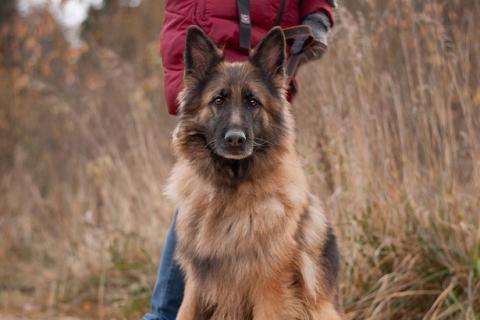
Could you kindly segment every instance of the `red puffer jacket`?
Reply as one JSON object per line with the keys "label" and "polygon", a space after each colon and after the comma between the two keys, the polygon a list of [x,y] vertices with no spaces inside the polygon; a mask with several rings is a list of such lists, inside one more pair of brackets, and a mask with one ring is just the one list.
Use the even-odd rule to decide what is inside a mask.
{"label": "red puffer jacket", "polygon": [[[164,23],[160,38],[160,47],[164,72],[164,85],[169,114],[176,114],[177,108],[177,94],[181,91],[183,83],[183,54],[186,31],[190,25],[198,25],[208,34],[219,47],[224,48],[225,60],[230,61],[244,61],[248,56],[248,52],[240,48],[239,39],[239,25],[237,1],[233,0],[166,0]],[[300,24],[303,18],[311,13],[323,11],[329,16],[333,25],[333,17],[332,8],[327,0],[250,0],[251,35],[251,46],[254,47],[259,41],[274,25],[282,2],[284,2],[284,8],[280,26],[284,28]]]}

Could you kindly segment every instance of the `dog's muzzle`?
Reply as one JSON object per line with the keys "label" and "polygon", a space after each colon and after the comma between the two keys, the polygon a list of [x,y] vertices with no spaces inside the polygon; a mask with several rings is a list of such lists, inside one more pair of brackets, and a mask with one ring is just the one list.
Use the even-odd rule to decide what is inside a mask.
{"label": "dog's muzzle", "polygon": [[224,137],[225,143],[228,147],[241,147],[245,144],[247,139],[245,134],[242,130],[236,129],[232,129],[227,131]]}
{"label": "dog's muzzle", "polygon": [[253,146],[252,141],[250,141],[246,133],[242,130],[237,128],[233,128],[227,130],[223,136],[223,140],[220,144],[216,146],[215,150],[217,154],[225,158],[230,159],[236,159],[238,160],[243,159],[251,155],[253,150]]}

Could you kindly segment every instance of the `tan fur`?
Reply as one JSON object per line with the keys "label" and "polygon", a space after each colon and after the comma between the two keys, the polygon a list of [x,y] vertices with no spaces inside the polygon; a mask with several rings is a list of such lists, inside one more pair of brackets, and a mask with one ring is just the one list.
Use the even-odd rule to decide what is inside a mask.
{"label": "tan fur", "polygon": [[[186,159],[180,159],[174,167],[168,187],[168,195],[180,206],[177,226],[178,242],[187,243],[201,257],[212,257],[235,262],[218,271],[217,277],[199,287],[189,271],[190,258],[177,255],[178,260],[187,274],[187,292],[178,320],[195,319],[192,304],[200,298],[209,304],[221,304],[213,319],[244,319],[242,314],[235,314],[238,302],[247,299],[254,304],[254,319],[331,319],[340,318],[333,306],[335,293],[325,291],[322,285],[322,270],[318,265],[321,245],[324,241],[327,222],[317,201],[311,200],[300,163],[292,147],[288,146],[288,152],[282,158],[280,165],[260,179],[244,183],[234,195],[219,189],[209,181],[201,177]],[[307,206],[313,221],[300,230],[305,236],[305,247],[299,247],[295,238],[301,216]],[[304,288],[289,288],[297,274],[303,276]]]}
{"label": "tan fur", "polygon": [[[252,84],[253,90],[266,102],[263,110],[258,111],[264,125],[270,125],[269,113],[281,111],[288,129],[278,148],[270,151],[265,165],[253,168],[252,178],[242,181],[233,188],[221,187],[213,177],[207,176],[195,165],[196,159],[209,157],[200,150],[194,155],[184,144],[185,136],[189,135],[191,123],[206,122],[215,111],[206,106],[216,88],[228,84],[228,72],[239,72],[246,77],[243,81],[250,82],[251,65],[247,64],[231,64],[224,62],[217,67],[222,72],[209,85],[199,99],[199,107],[195,114],[181,120],[174,133],[173,142],[178,159],[169,180],[166,192],[179,208],[177,223],[177,248],[176,257],[186,275],[185,295],[177,320],[216,319],[242,320],[301,319],[336,320],[342,318],[336,308],[336,282],[333,288],[327,284],[325,269],[321,261],[322,251],[327,240],[328,221],[318,201],[310,194],[300,162],[294,149],[294,127],[288,104],[283,96],[280,107],[263,87]],[[278,86],[283,88],[284,84],[280,78]],[[205,274],[198,272],[205,269]]]}

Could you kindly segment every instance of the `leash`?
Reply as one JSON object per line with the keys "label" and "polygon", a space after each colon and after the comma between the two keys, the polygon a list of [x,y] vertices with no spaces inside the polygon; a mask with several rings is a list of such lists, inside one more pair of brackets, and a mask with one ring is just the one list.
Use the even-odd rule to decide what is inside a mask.
{"label": "leash", "polygon": [[310,26],[306,25],[298,25],[287,28],[282,29],[288,45],[291,46],[297,38],[307,36],[303,46],[303,50],[297,54],[292,55],[287,59],[286,65],[287,83],[291,83],[291,82],[294,77],[299,65],[304,61],[302,60],[308,60],[314,57],[315,55],[313,50],[307,50],[315,47],[320,48],[326,49],[325,45],[315,39]]}
{"label": "leash", "polygon": [[[286,63],[287,83],[291,83],[299,66],[304,59],[311,59],[314,55],[313,50],[308,50],[309,48],[318,47],[326,49],[324,45],[315,39],[310,26],[306,25],[299,25],[281,29],[284,33],[288,46],[291,46],[297,38],[307,36],[307,38],[304,43],[303,50],[299,53],[294,55],[290,55]],[[250,0],[237,0],[237,4],[239,21],[240,48],[249,50],[251,46],[251,28],[250,5]],[[279,25],[284,12],[285,0],[281,0],[279,9],[275,21],[275,25]]]}

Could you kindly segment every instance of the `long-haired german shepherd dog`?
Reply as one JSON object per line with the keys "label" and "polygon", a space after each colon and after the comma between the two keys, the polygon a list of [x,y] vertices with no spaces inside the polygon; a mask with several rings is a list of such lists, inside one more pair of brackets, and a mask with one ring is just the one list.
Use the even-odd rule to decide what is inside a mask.
{"label": "long-haired german shepherd dog", "polygon": [[313,319],[330,320],[341,319],[336,302],[337,291],[338,253],[334,234],[318,202],[309,192],[301,165],[294,148],[294,124],[286,97],[286,80],[284,68],[286,44],[281,28],[273,28],[251,53],[248,61],[231,63],[224,61],[222,51],[196,26],[188,30],[184,59],[185,63],[184,89],[180,96],[179,122],[173,134],[173,145],[178,160],[173,169],[167,188],[167,193],[179,207],[176,258],[186,275],[185,295],[177,318],[181,320],[214,319]]}

